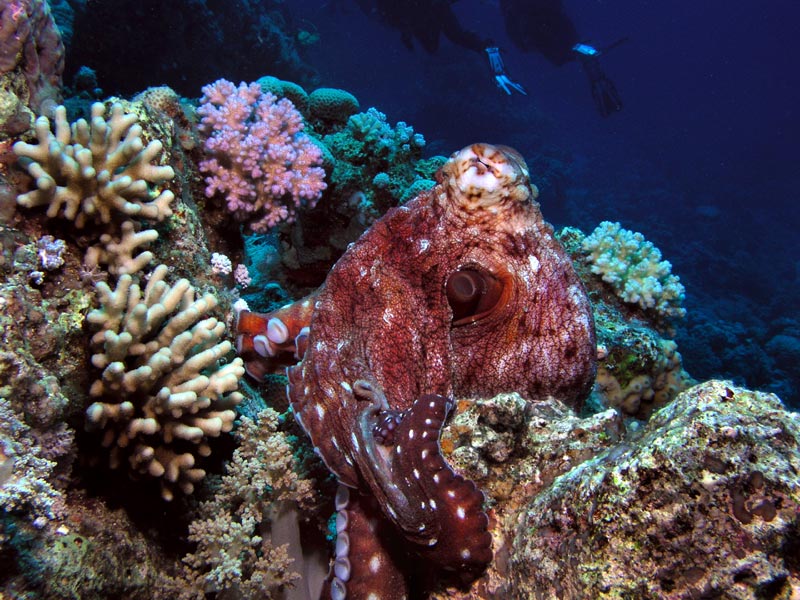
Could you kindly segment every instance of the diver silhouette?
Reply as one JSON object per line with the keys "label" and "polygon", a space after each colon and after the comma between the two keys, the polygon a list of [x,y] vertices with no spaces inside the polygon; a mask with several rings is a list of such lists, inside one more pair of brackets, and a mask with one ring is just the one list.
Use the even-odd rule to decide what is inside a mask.
{"label": "diver silhouette", "polygon": [[[622,100],[615,86],[602,69],[599,60],[600,55],[624,41],[620,40],[605,49],[599,49],[581,40],[573,23],[564,10],[561,0],[498,0],[508,36],[516,47],[525,52],[537,52],[554,65],[560,66],[575,60],[579,61],[590,82],[593,100],[600,114],[605,118],[622,109]],[[356,0],[362,11],[399,31],[402,42],[412,51],[416,42],[431,55],[437,51],[442,36],[459,46],[480,53],[485,52],[496,84],[507,94],[518,93],[527,94],[522,85],[509,79],[500,50],[491,39],[464,28],[453,11],[454,0]]]}
{"label": "diver silhouette", "polygon": [[599,58],[601,54],[622,43],[625,39],[619,40],[602,50],[582,41],[573,23],[564,10],[561,0],[500,0],[500,8],[504,19],[506,31],[514,45],[524,52],[537,52],[554,65],[559,66],[575,60],[579,61],[590,82],[593,100],[601,116],[607,117],[623,108],[622,100],[615,86],[600,66]]}
{"label": "diver silhouette", "polygon": [[453,11],[452,6],[457,0],[356,0],[362,11],[369,16],[376,17],[388,26],[398,30],[404,45],[410,50],[414,50],[414,41],[418,42],[426,51],[432,54],[438,50],[441,35],[445,37],[453,43],[464,48],[480,53],[488,46],[492,45],[492,41],[464,28]]}

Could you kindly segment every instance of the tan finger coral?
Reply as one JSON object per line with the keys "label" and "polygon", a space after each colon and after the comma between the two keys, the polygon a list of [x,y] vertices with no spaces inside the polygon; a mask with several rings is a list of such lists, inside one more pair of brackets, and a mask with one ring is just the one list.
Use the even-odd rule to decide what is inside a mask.
{"label": "tan finger coral", "polygon": [[221,364],[232,348],[231,342],[223,339],[226,327],[215,318],[204,316],[218,304],[211,293],[195,300],[195,290],[185,278],[170,286],[165,281],[167,266],[160,265],[153,271],[143,291],[130,275],[121,275],[114,290],[104,282],[96,284],[101,306],[88,315],[87,320],[100,330],[92,337],[92,364],[103,372],[89,390],[95,401],[86,411],[88,429],[102,431],[102,445],[110,449],[110,465],[115,469],[127,461],[130,469],[139,474],[160,478],[163,498],[171,500],[176,490],[191,494],[195,483],[206,476],[197,459],[210,455],[209,439],[231,430],[235,416],[233,408],[243,397],[236,391],[244,370],[241,359]]}
{"label": "tan finger coral", "polygon": [[170,205],[175,196],[168,189],[157,193],[150,188],[175,177],[172,167],[152,164],[162,151],[162,142],[155,140],[145,146],[142,137],[142,129],[135,114],[127,114],[120,104],[113,104],[107,119],[103,103],[95,103],[91,110],[91,123],[81,119],[70,126],[66,117],[66,109],[60,105],[55,112],[53,133],[48,117],[39,117],[35,124],[37,144],[17,142],[13,149],[36,182],[37,189],[18,196],[17,203],[28,208],[46,205],[48,217],[62,216],[75,222],[76,227],[83,228],[87,223],[108,224],[120,217],[136,217],[159,221],[172,214]]}

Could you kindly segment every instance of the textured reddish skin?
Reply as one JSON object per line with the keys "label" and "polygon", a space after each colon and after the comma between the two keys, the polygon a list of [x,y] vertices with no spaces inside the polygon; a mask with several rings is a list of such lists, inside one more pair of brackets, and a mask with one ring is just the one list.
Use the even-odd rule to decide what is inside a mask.
{"label": "textured reddish skin", "polygon": [[[390,458],[383,463],[375,458],[374,425],[379,416],[372,403],[383,402],[383,410],[408,411],[400,426],[434,417],[438,430],[446,415],[445,398],[487,396],[514,390],[529,399],[551,397],[577,407],[588,393],[594,379],[596,350],[593,324],[589,302],[566,254],[543,219],[523,159],[511,149],[476,144],[453,155],[438,174],[438,185],[402,207],[390,211],[348,249],[334,267],[317,296],[311,320],[308,347],[301,364],[289,369],[291,406],[321,457],[342,483],[374,496],[388,519],[394,523],[417,552],[444,567],[478,572],[491,558],[480,492],[448,469],[434,444],[435,461],[418,459],[419,445],[408,437],[382,448]],[[502,283],[501,300],[477,321],[455,326],[444,286],[452,272],[466,268],[488,273]],[[438,518],[426,503],[432,497],[447,502],[441,492],[452,489],[470,513],[463,521],[454,517],[455,504],[444,508],[448,518]],[[446,548],[439,538],[473,540],[471,560],[453,559],[461,547]],[[434,408],[411,406],[426,393],[442,399]],[[430,469],[445,468],[448,483],[432,484]],[[396,443],[415,456],[409,460],[392,458]],[[374,392],[355,394],[356,382],[366,382]],[[409,473],[416,468],[427,470],[421,481],[414,481]],[[387,477],[401,492],[391,492]]]}
{"label": "textured reddish skin", "polygon": [[[340,385],[363,379],[382,389],[391,408],[403,410],[424,393],[448,397],[487,396],[513,390],[528,398],[554,397],[576,407],[589,392],[595,373],[596,344],[589,302],[567,255],[543,220],[537,203],[530,197],[523,201],[508,199],[493,211],[476,205],[474,200],[454,191],[453,179],[465,166],[451,159],[439,174],[440,184],[400,208],[391,210],[349,248],[330,273],[318,298],[312,321],[309,347],[293,381],[291,398],[319,452],[345,483],[358,486],[358,469],[345,463],[345,455],[357,462],[349,435],[364,406]],[[480,321],[451,329],[451,311],[443,288],[449,274],[466,265],[477,265],[511,281],[507,302]],[[330,433],[338,433],[341,452],[330,446]],[[316,405],[326,408],[323,418],[317,418]],[[538,261],[538,273],[532,270],[530,256]],[[527,176],[519,172],[520,185],[527,185]]]}

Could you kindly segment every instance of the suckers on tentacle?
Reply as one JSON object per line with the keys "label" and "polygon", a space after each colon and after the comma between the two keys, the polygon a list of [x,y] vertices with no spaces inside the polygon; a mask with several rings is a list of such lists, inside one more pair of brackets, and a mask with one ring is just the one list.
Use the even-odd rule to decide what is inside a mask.
{"label": "suckers on tentacle", "polygon": [[[346,511],[356,522],[343,528],[330,584],[332,597],[365,598],[371,593],[393,600],[407,594],[407,587],[381,584],[405,573],[403,555],[423,556],[426,564],[477,576],[491,560],[491,542],[480,490],[451,470],[440,454],[438,436],[454,397],[487,397],[514,390],[529,399],[554,399],[578,408],[594,381],[596,352],[593,321],[588,299],[569,258],[542,217],[524,160],[510,148],[474,144],[454,154],[437,175],[437,185],[403,206],[390,211],[345,252],[313,299],[266,315],[241,314],[237,342],[252,375],[263,376],[296,351],[303,361],[288,369],[289,397],[295,416],[323,461],[350,491]],[[370,551],[386,569],[386,579],[370,577]]]}

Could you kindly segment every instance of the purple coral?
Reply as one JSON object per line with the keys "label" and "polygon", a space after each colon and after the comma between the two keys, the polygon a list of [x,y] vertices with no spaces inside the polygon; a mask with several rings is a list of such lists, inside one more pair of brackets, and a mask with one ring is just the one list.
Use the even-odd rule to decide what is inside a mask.
{"label": "purple coral", "polygon": [[200,162],[200,169],[206,173],[206,195],[210,197],[218,192],[225,195],[228,208],[240,219],[249,221],[253,231],[265,231],[279,222],[295,220],[295,209],[305,200],[312,208],[325,188],[321,151],[303,131],[304,125],[302,117],[288,98],[279,100],[272,94],[263,92],[257,83],[235,85],[227,80],[221,79],[204,87],[199,113],[202,117],[200,129],[207,136],[203,146],[210,157]]}
{"label": "purple coral", "polygon": [[37,243],[39,261],[43,269],[50,271],[60,268],[64,263],[63,253],[66,249],[65,242],[60,239],[56,239],[51,235],[45,235],[40,238]]}
{"label": "purple coral", "polygon": [[[27,86],[28,105],[35,111],[50,115],[60,101],[65,52],[60,33],[53,18],[48,3],[43,0],[0,0],[0,75],[4,76],[16,72],[22,76]],[[13,79],[9,79],[4,85],[8,87]]]}

